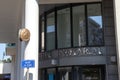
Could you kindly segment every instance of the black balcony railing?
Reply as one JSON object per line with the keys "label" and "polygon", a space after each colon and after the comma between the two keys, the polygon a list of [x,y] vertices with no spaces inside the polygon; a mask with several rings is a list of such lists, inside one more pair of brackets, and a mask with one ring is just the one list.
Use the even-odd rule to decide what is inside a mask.
{"label": "black balcony railing", "polygon": [[80,48],[74,48],[62,49],[54,50],[46,52],[41,52],[39,56],[39,60],[45,60],[52,59],[56,59],[66,57],[82,56],[104,56],[105,54],[105,47],[84,47]]}

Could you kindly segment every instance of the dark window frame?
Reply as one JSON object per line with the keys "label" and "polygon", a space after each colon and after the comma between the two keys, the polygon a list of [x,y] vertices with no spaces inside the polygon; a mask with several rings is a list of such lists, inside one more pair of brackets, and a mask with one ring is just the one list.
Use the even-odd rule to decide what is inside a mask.
{"label": "dark window frame", "polygon": [[[47,46],[46,41],[46,28],[47,24],[46,20],[47,22],[47,17],[46,16],[52,12],[54,12],[55,22],[54,20],[55,24],[55,49],[64,49],[71,48],[86,47],[99,47],[104,46],[104,31],[103,18],[102,3],[103,2],[93,2],[89,3],[90,2],[86,3],[75,3],[67,4],[62,6],[54,7],[54,8],[47,11],[42,14],[41,16],[44,16],[45,19],[44,22],[45,20],[44,25],[44,31],[45,29],[44,33],[45,31],[44,36],[44,52],[48,51],[46,49],[46,44]],[[102,19],[103,33],[102,31],[103,37],[102,35],[103,39],[102,37],[103,41],[103,44],[99,45],[89,45],[88,42],[88,23],[87,19],[88,21],[87,16],[88,18],[87,9],[87,5],[89,5],[90,4],[100,4],[101,6],[101,13]],[[85,18],[86,32],[86,45],[84,46],[73,46],[73,39],[74,41],[73,36],[73,12],[72,8],[75,6],[80,6],[81,5],[85,6]],[[71,40],[71,46],[69,47],[58,48],[58,43],[57,28],[57,11],[60,10],[65,9],[66,8],[70,8],[70,26]],[[40,32],[39,34],[41,35],[41,31],[39,28]],[[54,50],[53,48],[52,50],[48,50],[50,51]],[[38,50],[41,52],[42,52],[42,50]],[[41,44],[43,43],[38,44],[41,46]],[[41,39],[41,36],[39,36],[40,38]],[[40,39],[39,41],[42,42]],[[39,48],[43,49],[41,47]],[[41,21],[40,24],[41,26]]]}

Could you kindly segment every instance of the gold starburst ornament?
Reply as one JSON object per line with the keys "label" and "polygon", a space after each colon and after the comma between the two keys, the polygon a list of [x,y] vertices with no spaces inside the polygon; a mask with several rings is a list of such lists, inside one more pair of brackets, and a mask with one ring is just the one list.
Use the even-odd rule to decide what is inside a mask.
{"label": "gold starburst ornament", "polygon": [[24,29],[20,29],[19,32],[19,37],[21,41],[29,41],[30,39],[30,31],[26,28],[22,28]]}

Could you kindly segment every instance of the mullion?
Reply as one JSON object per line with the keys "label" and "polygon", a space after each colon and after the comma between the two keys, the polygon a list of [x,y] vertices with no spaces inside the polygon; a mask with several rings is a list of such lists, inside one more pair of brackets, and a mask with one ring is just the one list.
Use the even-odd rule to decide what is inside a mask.
{"label": "mullion", "polygon": [[58,43],[57,30],[57,9],[55,7],[55,49],[59,48],[58,47]]}
{"label": "mullion", "polygon": [[88,19],[87,8],[87,4],[85,4],[85,22],[86,26],[85,24],[86,28],[86,46],[89,46],[89,43],[88,40],[89,42],[88,37]]}
{"label": "mullion", "polygon": [[[64,6],[64,8],[62,7],[63,10],[64,8],[69,8],[70,9],[70,33],[71,34],[70,37],[72,38],[70,39],[71,41],[70,42],[71,44],[70,45],[71,47],[74,47],[74,38],[73,37],[75,36],[73,35],[73,8],[74,6],[77,6],[72,4],[67,5],[67,7]],[[81,5],[84,5],[85,8],[84,9],[85,10],[85,27],[86,29],[85,30],[86,30],[86,33],[85,36],[86,36],[86,45],[85,46],[91,46],[91,45],[89,45],[89,35],[88,34],[90,33],[88,31],[89,30],[89,26],[88,26],[88,3],[87,4],[81,4]],[[55,20],[54,23],[55,23],[55,49],[58,49],[58,35],[57,34],[59,34],[57,33],[59,31],[57,30],[57,11],[62,9],[59,9],[60,7],[55,7],[54,9],[52,9],[52,11],[49,12],[50,13],[54,11],[54,17],[55,17],[54,20]],[[47,12],[45,12],[44,17],[45,18],[45,23],[44,23],[45,30],[44,31],[45,31],[45,42],[44,42],[44,46],[45,46],[45,52],[47,48],[46,47],[47,47],[47,40],[46,40],[46,37],[47,37],[47,30],[46,30],[46,27],[47,27],[47,17],[46,17],[48,13]],[[102,8],[102,4],[101,3],[98,3],[98,4],[101,4],[101,8]],[[103,41],[104,41],[104,37],[103,37]],[[102,9],[101,9],[101,12],[102,12]],[[81,47],[80,45],[79,47]],[[102,13],[101,14],[102,15]],[[89,3],[90,4],[90,3]],[[92,3],[91,3],[92,4]],[[102,18],[103,18],[103,17]],[[103,20],[103,19],[102,19]],[[104,33],[103,33],[104,34]]]}
{"label": "mullion", "polygon": [[46,36],[47,32],[47,29],[46,31],[47,27],[47,22],[46,18],[47,20],[46,16],[46,12],[44,16],[45,20],[44,25],[44,30],[45,34],[43,35],[45,35],[44,38],[45,42],[44,40],[44,48],[46,52],[47,43],[47,39],[46,41],[47,34]]}
{"label": "mullion", "polygon": [[74,41],[73,36],[73,15],[72,4],[70,6],[70,21],[71,25],[70,23],[71,29],[71,47],[73,47],[73,39]]}
{"label": "mullion", "polygon": [[39,26],[40,24],[39,28],[39,32],[38,30],[39,34],[39,52],[42,52],[42,16],[38,17],[40,18],[39,21]]}
{"label": "mullion", "polygon": [[101,10],[102,22],[102,27],[103,29],[102,34],[103,44],[102,45],[106,44],[105,43],[104,36],[104,23],[103,19],[104,21],[103,16],[103,8],[102,3],[97,3],[101,5]]}

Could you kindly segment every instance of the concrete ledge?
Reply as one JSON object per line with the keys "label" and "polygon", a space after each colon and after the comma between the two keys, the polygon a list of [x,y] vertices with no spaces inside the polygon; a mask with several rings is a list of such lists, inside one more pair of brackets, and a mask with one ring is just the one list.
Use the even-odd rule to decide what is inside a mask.
{"label": "concrete ledge", "polygon": [[51,59],[42,61],[40,61],[39,66],[39,68],[51,67],[60,66],[66,66],[70,65],[68,66],[73,65],[99,65],[106,64],[106,57],[104,56],[84,56],[80,57],[69,57],[61,58],[58,60],[56,61],[59,62],[55,65],[52,65],[51,63]]}

